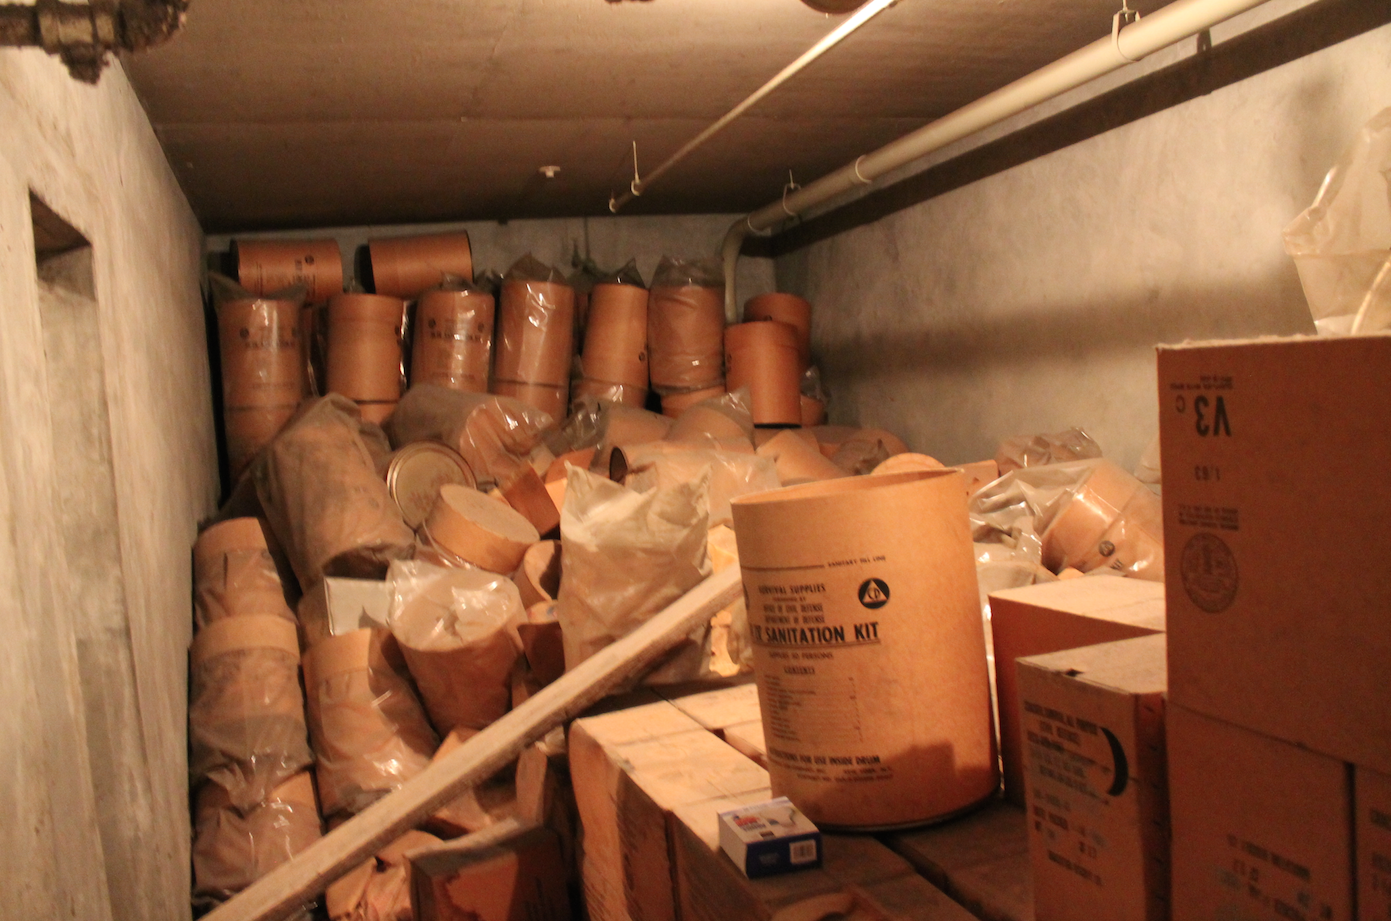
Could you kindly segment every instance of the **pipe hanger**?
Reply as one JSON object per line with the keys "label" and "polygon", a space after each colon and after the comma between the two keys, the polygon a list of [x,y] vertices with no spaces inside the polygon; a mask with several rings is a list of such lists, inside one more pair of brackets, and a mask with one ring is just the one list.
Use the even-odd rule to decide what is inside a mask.
{"label": "pipe hanger", "polygon": [[744,239],[856,188],[870,183],[889,172],[1068,91],[1264,3],[1267,0],[1179,0],[1141,19],[1126,4],[1113,20],[1110,34],[885,146],[735,221],[728,230],[721,248],[724,265],[727,321],[737,322],[736,266]]}

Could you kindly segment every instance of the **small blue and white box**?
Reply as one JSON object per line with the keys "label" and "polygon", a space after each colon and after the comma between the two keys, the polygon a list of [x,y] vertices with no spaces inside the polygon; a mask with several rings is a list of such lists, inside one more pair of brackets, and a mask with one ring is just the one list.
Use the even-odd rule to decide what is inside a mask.
{"label": "small blue and white box", "polygon": [[718,813],[720,828],[719,837],[721,848],[748,878],[758,878],[821,866],[823,858],[821,832],[786,796]]}

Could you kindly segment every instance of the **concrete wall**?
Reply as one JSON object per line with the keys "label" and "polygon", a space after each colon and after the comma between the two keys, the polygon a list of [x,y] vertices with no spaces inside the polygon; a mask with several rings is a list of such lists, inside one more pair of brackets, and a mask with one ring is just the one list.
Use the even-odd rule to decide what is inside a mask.
{"label": "concrete wall", "polygon": [[[374,237],[465,230],[469,234],[476,273],[489,269],[501,273],[527,252],[569,274],[575,248],[605,270],[615,269],[634,258],[648,285],[661,255],[690,256],[714,255],[735,215],[636,216],[521,220],[504,223],[481,221],[447,224],[376,227],[353,227],[276,233],[217,235],[207,237],[209,251],[226,251],[232,238],[260,238],[330,236],[338,240],[343,254],[345,280],[352,276],[354,250]],[[751,294],[774,290],[773,264],[768,259],[743,259],[740,264],[739,291]]]}
{"label": "concrete wall", "polygon": [[1187,339],[1313,332],[1294,267],[1283,251],[1280,230],[1311,202],[1326,171],[1363,123],[1391,101],[1391,27],[1382,27],[1236,84],[951,192],[778,259],[780,287],[806,295],[816,307],[813,344],[832,392],[831,421],[879,425],[902,434],[912,447],[953,463],[992,456],[1000,438],[1082,425],[1122,465],[1132,466],[1157,429],[1154,344]]}
{"label": "concrete wall", "polygon": [[[189,550],[199,518],[213,510],[217,485],[208,373],[199,285],[201,233],[121,69],[110,68],[96,88],[72,82],[61,65],[38,51],[0,50],[0,401],[0,623],[5,640],[0,649],[0,888],[5,918],[188,918],[189,850],[186,762],[186,650],[191,631]],[[32,228],[31,193],[84,237],[89,245],[39,263]]]}

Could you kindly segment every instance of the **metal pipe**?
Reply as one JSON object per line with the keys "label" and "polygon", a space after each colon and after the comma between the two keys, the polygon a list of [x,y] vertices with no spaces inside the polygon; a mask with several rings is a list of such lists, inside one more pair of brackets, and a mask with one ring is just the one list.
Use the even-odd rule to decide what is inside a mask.
{"label": "metal pipe", "polygon": [[729,323],[738,322],[735,272],[742,243],[749,234],[770,228],[782,221],[857,187],[872,183],[876,178],[1098,77],[1108,74],[1174,43],[1194,35],[1265,2],[1261,0],[1178,0],[1128,25],[1103,38],[961,108],[801,188],[735,222],[727,232],[721,250],[724,261],[726,312]]}
{"label": "metal pipe", "polygon": [[897,4],[900,0],[872,0],[852,16],[719,119],[688,142],[643,178],[635,176],[627,192],[610,199],[609,208],[614,213],[634,198],[640,196],[654,182],[698,148],[721,132],[745,112],[882,11]]}

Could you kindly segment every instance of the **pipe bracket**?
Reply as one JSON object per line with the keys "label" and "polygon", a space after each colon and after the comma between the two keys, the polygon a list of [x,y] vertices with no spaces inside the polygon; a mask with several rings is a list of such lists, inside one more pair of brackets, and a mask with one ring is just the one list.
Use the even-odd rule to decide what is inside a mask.
{"label": "pipe bracket", "polygon": [[1120,33],[1125,26],[1139,22],[1141,15],[1139,11],[1130,9],[1128,5],[1128,0],[1123,0],[1122,9],[1116,12],[1113,17],[1111,34],[1112,46],[1120,59],[1128,63],[1138,63],[1142,58],[1133,58],[1125,54],[1119,43]]}

